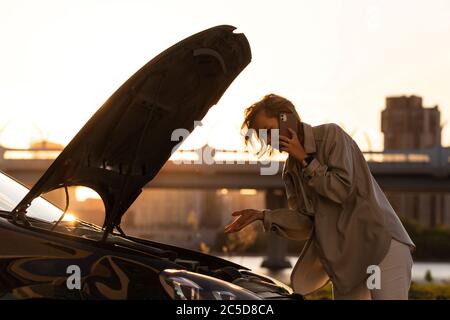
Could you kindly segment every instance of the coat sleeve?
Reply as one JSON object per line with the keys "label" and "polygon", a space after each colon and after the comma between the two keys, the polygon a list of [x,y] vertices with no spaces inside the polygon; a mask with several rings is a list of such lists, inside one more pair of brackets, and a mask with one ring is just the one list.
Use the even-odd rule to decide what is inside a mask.
{"label": "coat sleeve", "polygon": [[337,203],[342,203],[347,199],[351,192],[352,188],[353,174],[353,148],[351,138],[337,124],[329,124],[325,140],[325,145],[328,155],[327,163],[321,163],[315,158],[310,162],[308,166],[303,169],[303,173],[308,185],[312,188],[319,194]]}
{"label": "coat sleeve", "polygon": [[296,210],[285,208],[282,209],[264,210],[264,214],[263,225],[266,232],[272,231],[281,236],[288,239],[301,241],[309,238],[313,227],[312,219],[308,216]]}

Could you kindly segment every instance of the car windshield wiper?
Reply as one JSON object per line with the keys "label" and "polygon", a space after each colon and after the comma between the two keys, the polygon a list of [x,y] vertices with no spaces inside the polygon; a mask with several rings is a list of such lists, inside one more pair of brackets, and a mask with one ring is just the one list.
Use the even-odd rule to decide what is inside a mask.
{"label": "car windshield wiper", "polygon": [[[45,220],[38,219],[33,217],[27,217],[27,224],[24,224],[24,226],[30,226],[29,222],[32,221],[32,222],[36,222],[43,223],[51,224],[53,223]],[[10,211],[4,210],[0,210],[0,216],[1,216],[8,219],[14,219],[14,216],[12,212]]]}
{"label": "car windshield wiper", "polygon": [[12,214],[11,211],[7,211],[7,210],[0,209],[0,216],[7,218],[10,218]]}
{"label": "car windshield wiper", "polygon": [[[75,222],[69,222],[71,223],[70,227],[75,228],[84,227],[92,230],[93,231],[102,232],[102,228],[94,224],[81,220],[75,220]],[[27,216],[27,221],[32,222],[50,225],[52,226],[51,230],[53,230],[54,229],[56,224],[59,219],[54,221],[50,221],[33,217]],[[5,218],[10,220],[13,216],[11,211],[0,209],[0,216]],[[65,221],[63,220],[59,222],[59,226],[61,223],[65,225]],[[28,226],[30,225],[26,225],[24,226]]]}
{"label": "car windshield wiper", "polygon": [[[8,216],[11,216],[15,224],[19,221],[20,221],[26,226],[30,226],[30,222],[29,221],[30,217],[26,215],[28,214],[26,209],[23,209],[19,210],[15,209],[10,212]],[[66,200],[65,207],[61,215],[58,220],[54,223],[51,229],[51,231],[53,231],[63,219],[66,213],[69,206],[69,196],[68,189],[66,185],[64,185],[65,197]],[[51,223],[51,222],[46,221],[37,219],[37,221]],[[7,211],[3,210],[2,210],[4,214]],[[29,205],[26,206],[29,207]]]}

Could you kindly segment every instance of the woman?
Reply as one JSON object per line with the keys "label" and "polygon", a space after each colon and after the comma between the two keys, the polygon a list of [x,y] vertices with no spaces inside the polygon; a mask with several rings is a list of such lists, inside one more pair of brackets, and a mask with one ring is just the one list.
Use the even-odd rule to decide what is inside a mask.
{"label": "woman", "polygon": [[[234,212],[235,220],[225,228],[224,232],[236,232],[255,221],[262,221],[265,231],[273,231],[284,237],[296,240],[308,240],[291,274],[291,284],[295,292],[305,295],[311,293],[325,285],[330,279],[333,284],[333,294],[335,299],[407,299],[411,278],[412,261],[411,252],[415,246],[377,183],[371,174],[365,158],[353,139],[336,124],[325,124],[313,127],[301,121],[292,102],[282,97],[270,94],[246,109],[244,122],[242,126],[248,138],[254,133],[256,138],[269,148],[278,144],[272,142],[270,137],[279,127],[279,113],[293,113],[297,120],[297,132],[290,129],[291,137],[279,136],[280,150],[289,153],[283,169],[283,176],[289,208],[270,210],[258,210],[250,209]],[[264,131],[272,132],[268,138],[264,139]]]}

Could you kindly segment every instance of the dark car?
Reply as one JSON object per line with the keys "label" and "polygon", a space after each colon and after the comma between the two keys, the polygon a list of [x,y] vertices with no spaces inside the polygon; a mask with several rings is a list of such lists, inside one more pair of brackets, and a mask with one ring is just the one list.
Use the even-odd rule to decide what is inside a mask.
{"label": "dark car", "polygon": [[[296,297],[289,287],[273,279],[253,273],[244,267],[214,256],[178,247],[128,236],[120,228],[121,218],[147,183],[151,181],[168,159],[179,142],[171,140],[171,132],[180,128],[192,131],[195,120],[202,119],[210,107],[214,105],[239,73],[247,66],[251,59],[249,43],[243,34],[235,33],[233,26],[218,26],[196,34],[167,49],[144,66],[117,90],[93,116],[66,147],[32,188],[28,189],[7,175],[0,173],[0,298],[9,299],[44,298],[61,299],[210,299],[222,300],[243,299],[290,299]],[[67,186],[85,186],[94,190],[100,195],[105,207],[105,221],[102,227],[79,220],[66,219],[62,210],[41,197],[45,193],[60,188],[67,190]]]}

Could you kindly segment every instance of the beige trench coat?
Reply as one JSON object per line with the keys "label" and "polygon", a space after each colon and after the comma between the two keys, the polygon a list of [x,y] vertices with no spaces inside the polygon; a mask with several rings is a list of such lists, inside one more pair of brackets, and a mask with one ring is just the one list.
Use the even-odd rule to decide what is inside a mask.
{"label": "beige trench coat", "polygon": [[286,161],[282,173],[289,205],[288,209],[265,210],[263,224],[266,231],[273,231],[286,238],[297,240],[308,240],[291,274],[291,284],[295,292],[305,295],[314,292],[331,280],[335,289],[339,292],[346,293],[358,285],[368,277],[367,268],[371,265],[378,265],[385,256],[393,238],[414,248],[414,244],[401,223],[397,215],[372,175],[363,154],[352,138],[336,124],[325,124],[313,127],[303,122],[305,152],[315,157],[305,169],[291,156]]}

